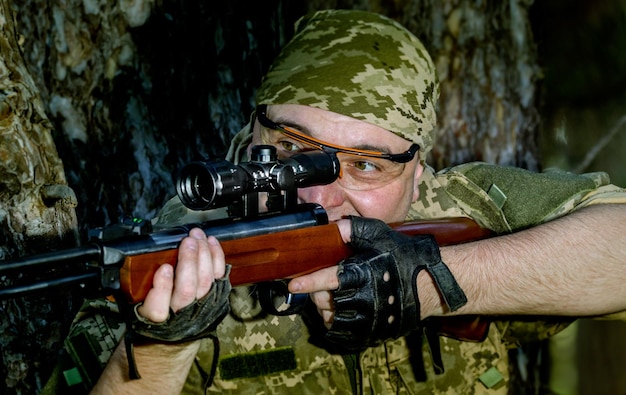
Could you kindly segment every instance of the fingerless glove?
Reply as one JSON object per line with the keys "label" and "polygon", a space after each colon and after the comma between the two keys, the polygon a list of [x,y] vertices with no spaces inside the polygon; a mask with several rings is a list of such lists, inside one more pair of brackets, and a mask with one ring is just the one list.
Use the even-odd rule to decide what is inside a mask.
{"label": "fingerless glove", "polygon": [[357,217],[352,217],[352,241],[348,244],[356,250],[357,254],[340,262],[338,271],[339,287],[334,293],[335,318],[326,335],[327,339],[348,349],[355,350],[377,345],[383,341],[404,336],[420,327],[420,306],[416,281],[418,273],[422,270],[427,270],[433,278],[450,310],[453,311],[463,306],[467,301],[466,296],[441,258],[438,245],[431,235],[407,236],[394,231],[382,221]]}
{"label": "fingerless glove", "polygon": [[176,312],[171,311],[167,320],[159,323],[148,320],[140,315],[137,311],[140,304],[130,306],[120,305],[121,310],[126,317],[127,329],[125,336],[125,342],[129,374],[130,379],[141,379],[134,356],[134,342],[149,339],[169,343],[181,343],[211,337],[214,341],[214,345],[218,348],[219,342],[213,333],[219,324],[230,310],[229,295],[232,287],[228,278],[231,266],[226,264],[226,272],[223,278],[214,281],[210,290],[204,297]]}
{"label": "fingerless glove", "polygon": [[231,265],[227,265],[225,277],[214,281],[209,292],[202,298],[195,301],[177,312],[170,311],[168,319],[163,322],[156,323],[146,319],[137,313],[137,309],[140,304],[135,305],[131,317],[131,330],[136,334],[146,338],[166,342],[183,342],[201,339],[209,336],[230,310],[229,299],[229,294],[232,288],[228,277]]}

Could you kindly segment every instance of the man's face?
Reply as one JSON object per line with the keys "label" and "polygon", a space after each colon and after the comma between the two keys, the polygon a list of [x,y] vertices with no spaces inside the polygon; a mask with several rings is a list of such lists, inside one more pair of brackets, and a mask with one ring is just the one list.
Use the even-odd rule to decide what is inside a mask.
{"label": "man's face", "polygon": [[[404,220],[412,202],[418,198],[418,179],[423,169],[416,156],[412,161],[400,165],[399,171],[391,179],[372,189],[356,187],[345,180],[339,180],[327,185],[302,188],[298,190],[299,203],[318,203],[326,209],[330,221],[335,221],[349,215],[353,215],[380,219],[388,223]],[[335,113],[301,105],[270,105],[267,110],[267,117],[279,125],[285,126],[322,141],[344,147],[370,150],[393,154],[404,153],[411,147],[410,142],[384,129],[368,123]],[[261,125],[257,120],[254,125],[252,145],[267,144],[268,135],[274,136],[272,143],[276,144],[280,136],[279,132],[269,130]],[[359,170],[369,170],[369,165],[362,166],[359,162]],[[342,173],[347,170],[342,165]]]}

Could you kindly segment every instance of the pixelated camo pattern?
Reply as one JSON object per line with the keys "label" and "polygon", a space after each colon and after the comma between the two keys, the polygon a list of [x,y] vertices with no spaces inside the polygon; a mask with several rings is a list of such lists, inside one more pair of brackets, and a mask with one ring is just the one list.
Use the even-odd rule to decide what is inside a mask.
{"label": "pixelated camo pattern", "polygon": [[331,111],[374,124],[420,145],[422,158],[432,148],[436,121],[435,105],[438,99],[438,92],[434,64],[421,42],[401,25],[381,15],[357,11],[325,10],[304,17],[297,22],[295,36],[283,49],[262,83],[257,94],[257,104],[300,104]]}
{"label": "pixelated camo pattern", "polygon": [[[246,288],[239,288],[233,306],[233,312],[218,328],[218,335],[221,340],[221,356],[225,356],[267,352],[279,347],[294,347],[297,369],[251,378],[224,379],[220,367],[213,384],[205,393],[240,394],[353,394],[343,358],[311,344],[309,331],[300,315],[282,317],[266,316],[255,309],[255,301]],[[469,343],[441,337],[441,344],[446,374],[435,375],[427,346],[409,347],[406,340],[402,338],[365,351],[359,356],[360,368],[359,378],[362,394],[506,394],[508,361],[506,357],[507,350],[499,336],[499,331],[493,326],[486,341],[482,343]],[[213,349],[212,341],[204,341],[198,356],[200,363],[191,370],[185,389],[184,394],[205,394],[202,387],[203,373],[210,371]],[[496,388],[487,389],[478,377],[493,368],[502,373],[502,377]],[[427,381],[417,379],[413,361],[408,359],[416,354],[422,354]]]}
{"label": "pixelated camo pattern", "polygon": [[578,175],[563,171],[552,170],[541,173],[536,173],[514,167],[500,167],[477,162],[457,166],[443,170],[436,174],[432,168],[426,166],[419,185],[419,198],[412,206],[408,215],[408,219],[455,217],[461,216],[472,218],[482,226],[501,234],[523,229],[558,218],[568,213],[593,204],[624,202],[624,189],[610,184],[608,174],[601,172]]}
{"label": "pixelated camo pattern", "polygon": [[[64,342],[65,352],[46,385],[42,390],[41,395],[63,394],[67,393],[76,394],[85,392],[94,385],[110,359],[125,331],[126,327],[119,314],[118,305],[113,301],[103,298],[104,299],[86,300],[81,307],[80,311],[75,318],[69,333]],[[71,383],[69,389],[66,375],[72,372],[70,376],[76,378]]]}
{"label": "pixelated camo pattern", "polygon": [[[592,204],[626,202],[626,194],[623,189],[609,184],[606,173],[593,173],[580,176],[556,171],[537,174],[520,169],[497,167],[481,163],[470,163],[435,173],[432,168],[425,168],[420,185],[420,197],[411,209],[408,219],[453,217],[461,216],[473,218],[483,226],[503,234],[547,221]],[[425,345],[415,352],[403,338],[366,351],[359,358],[361,366],[360,382],[363,393],[386,394],[500,394],[507,393],[508,371],[507,350],[524,342],[548,338],[568,325],[570,321],[497,321],[491,326],[487,340],[481,343],[461,342],[444,337],[440,338],[445,374],[434,374],[429,348]],[[219,368],[213,385],[207,393],[261,393],[352,394],[345,362],[341,356],[331,354],[309,343],[308,328],[299,316],[279,317],[263,316],[247,287],[233,290],[232,304],[233,312],[218,328],[222,357],[260,353],[280,347],[294,347],[297,369],[249,378],[224,379]],[[203,393],[203,372],[209,372],[213,346],[212,342],[204,341],[199,356],[199,362],[190,373],[185,392],[190,394]],[[237,163],[241,159],[250,140],[250,130],[247,126],[236,138],[228,159]],[[421,352],[427,379],[417,377],[411,357]],[[488,389],[482,379],[488,374],[496,374]],[[184,211],[174,199],[172,206]],[[184,214],[179,212],[171,218]]]}

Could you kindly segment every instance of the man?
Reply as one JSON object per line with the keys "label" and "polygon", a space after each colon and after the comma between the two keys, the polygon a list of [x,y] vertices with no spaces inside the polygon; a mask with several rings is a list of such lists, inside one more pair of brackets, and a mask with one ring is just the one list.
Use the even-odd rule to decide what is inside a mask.
{"label": "man", "polygon": [[[153,287],[144,302],[133,309],[132,331],[142,336],[115,342],[125,330],[105,308],[116,309],[105,303],[93,303],[80,319],[100,328],[96,331],[82,331],[80,321],[67,341],[72,355],[65,369],[66,376],[88,358],[89,351],[73,347],[87,333],[100,340],[103,350],[114,349],[101,376],[94,374],[94,393],[378,393],[507,393],[507,349],[528,339],[542,339],[567,325],[570,316],[610,314],[626,310],[626,295],[621,283],[626,271],[623,237],[626,217],[626,192],[609,184],[605,175],[576,176],[559,172],[540,174],[479,164],[464,165],[435,174],[424,160],[434,141],[437,88],[434,67],[422,44],[402,27],[382,16],[356,11],[322,11],[300,19],[294,39],[283,49],[257,94],[258,107],[250,123],[234,140],[228,159],[244,160],[252,144],[273,144],[282,158],[303,150],[321,148],[337,153],[343,172],[335,183],[298,190],[299,201],[321,203],[332,221],[338,221],[344,240],[353,242],[357,255],[333,267],[290,281],[291,292],[310,293],[318,313],[275,317],[263,314],[249,288],[234,288],[225,302],[227,265],[218,241],[195,229],[181,244],[178,266],[163,265],[154,276]],[[504,236],[440,249],[429,238],[405,239],[388,230],[384,224],[413,218],[468,217]],[[495,316],[484,342],[466,342],[435,335],[429,330],[427,318],[447,314],[478,314]],[[166,226],[203,219],[213,214],[189,212],[176,199],[167,204],[155,225]],[[143,378],[129,381],[129,339],[134,343],[134,360]],[[551,320],[511,320],[504,315],[562,316]],[[223,318],[225,305],[230,306],[230,313]],[[187,320],[190,308],[196,319]]]}

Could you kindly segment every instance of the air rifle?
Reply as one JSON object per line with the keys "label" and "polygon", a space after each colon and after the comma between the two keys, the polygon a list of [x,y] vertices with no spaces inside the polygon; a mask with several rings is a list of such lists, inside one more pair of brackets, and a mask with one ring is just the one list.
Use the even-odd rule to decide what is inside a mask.
{"label": "air rifle", "polygon": [[[100,295],[122,294],[127,304],[143,301],[152,286],[153,275],[160,265],[167,263],[176,265],[179,244],[192,227],[199,227],[208,235],[214,235],[220,242],[228,263],[232,266],[229,279],[233,286],[257,284],[261,303],[268,312],[282,315],[297,312],[299,299],[287,293],[284,281],[328,267],[350,256],[352,252],[342,239],[336,224],[328,222],[326,211],[318,204],[297,204],[296,188],[332,183],[339,175],[339,163],[334,155],[319,151],[303,153],[284,160],[277,160],[272,146],[258,146],[253,149],[252,160],[235,165],[226,161],[194,162],[182,168],[177,181],[177,193],[184,204],[192,210],[213,209],[228,206],[228,216],[220,219],[174,227],[159,231],[121,237],[106,241],[94,240],[81,247],[51,252],[0,262],[0,278],[11,278],[10,285],[0,286],[0,300],[64,286],[77,286]],[[467,218],[421,220],[392,224],[395,230],[409,235],[432,234],[441,246],[468,242],[488,237],[492,234]],[[437,319],[431,323],[441,334],[463,340],[483,341],[487,333],[489,322],[481,317],[460,316]],[[284,311],[274,308],[276,298],[294,305]],[[266,193],[265,211],[259,210],[259,192]]]}

